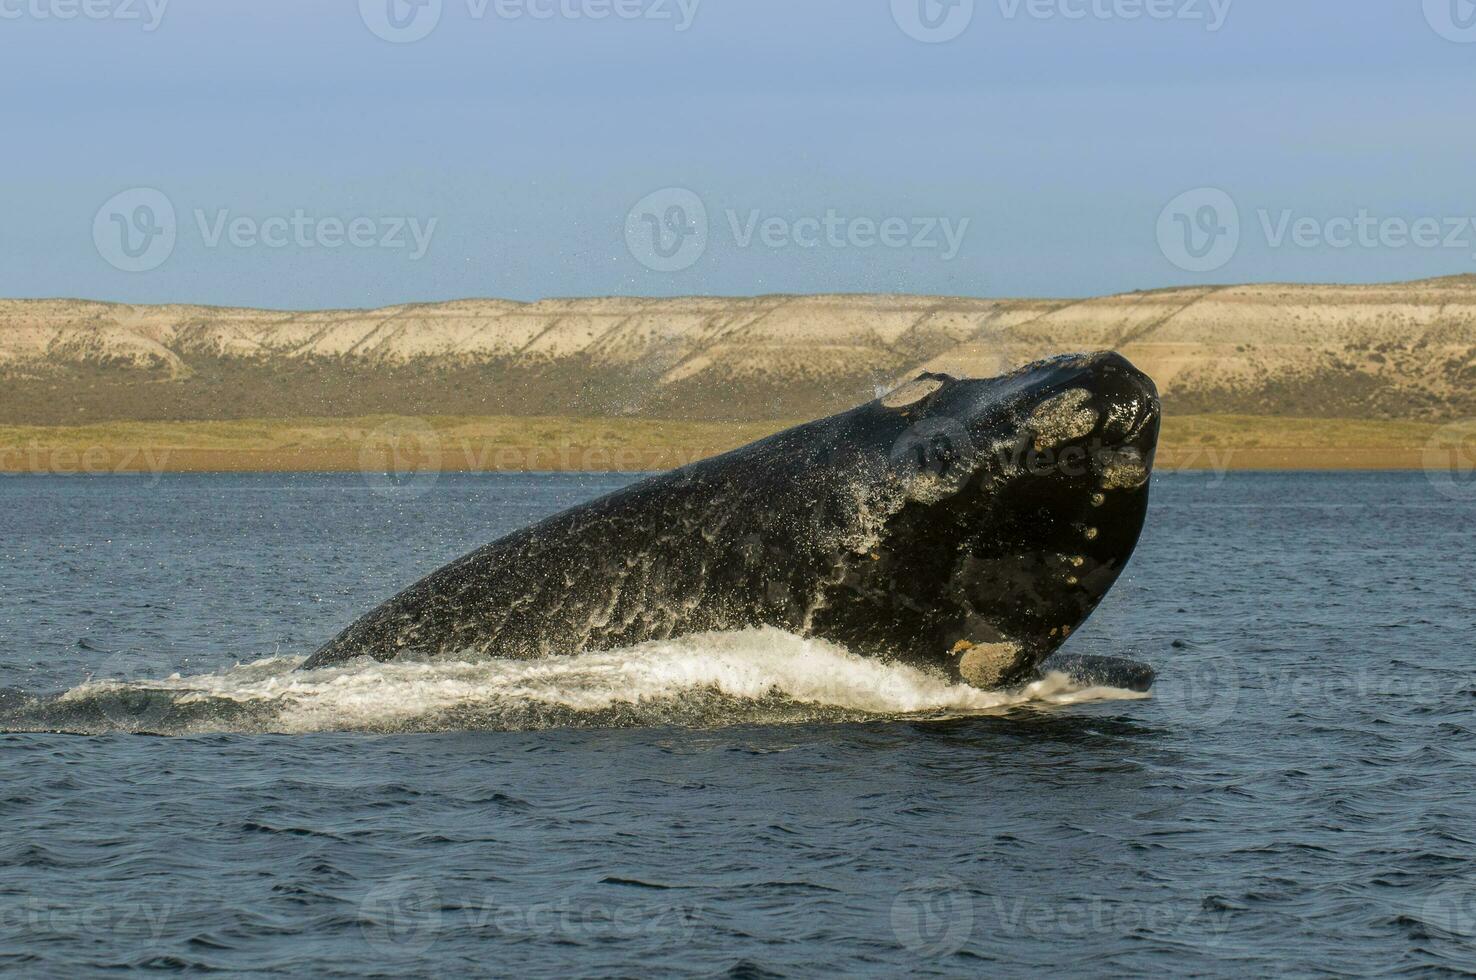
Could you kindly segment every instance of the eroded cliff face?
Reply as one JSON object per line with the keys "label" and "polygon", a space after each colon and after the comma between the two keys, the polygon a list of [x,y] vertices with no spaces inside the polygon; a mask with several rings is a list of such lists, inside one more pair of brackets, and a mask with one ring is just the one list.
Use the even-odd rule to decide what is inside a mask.
{"label": "eroded cliff face", "polygon": [[282,312],[185,306],[143,307],[80,301],[0,301],[0,422],[54,424],[121,419],[211,419],[372,414],[550,414],[748,419],[812,417],[849,406],[921,369],[985,376],[1052,352],[1118,348],[1156,379],[1172,412],[1437,419],[1476,416],[1476,275],[1403,284],[1364,286],[1265,285],[1164,290],[1077,301],[875,296],[546,300],[534,303],[474,300],[360,311]]}

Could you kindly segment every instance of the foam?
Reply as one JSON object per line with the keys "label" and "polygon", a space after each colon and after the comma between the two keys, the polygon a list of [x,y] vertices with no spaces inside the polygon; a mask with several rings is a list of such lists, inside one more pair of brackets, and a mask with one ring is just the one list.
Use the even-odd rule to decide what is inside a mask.
{"label": "foam", "polygon": [[998,713],[1027,705],[1070,705],[1086,701],[1142,697],[1134,692],[1080,686],[1063,674],[1052,674],[1015,692],[983,691],[916,668],[862,657],[831,643],[767,628],[728,633],[705,634],[611,651],[531,660],[426,661],[383,664],[364,659],[310,672],[295,671],[303,658],[276,656],[216,673],[143,682],[89,681],[52,700],[44,712],[68,723],[49,726],[69,730],[145,730],[176,734],[222,731],[320,732],[331,731],[422,731],[670,724],[710,727],[737,724]]}

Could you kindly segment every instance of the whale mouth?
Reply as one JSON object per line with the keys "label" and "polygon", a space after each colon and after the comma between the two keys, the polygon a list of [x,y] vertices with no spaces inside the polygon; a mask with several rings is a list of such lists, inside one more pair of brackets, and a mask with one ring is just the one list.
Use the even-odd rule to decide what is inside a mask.
{"label": "whale mouth", "polygon": [[1144,459],[1151,459],[1155,452],[1161,418],[1161,406],[1155,393],[1142,398],[1134,405],[1130,420],[1117,432],[1111,427],[1105,427],[1101,435],[1102,450],[1134,453]]}
{"label": "whale mouth", "polygon": [[1151,426],[1158,426],[1161,416],[1161,409],[1158,397],[1155,393],[1149,401],[1145,402],[1139,409],[1137,417],[1131,426],[1125,438],[1126,442],[1136,442],[1144,435]]}

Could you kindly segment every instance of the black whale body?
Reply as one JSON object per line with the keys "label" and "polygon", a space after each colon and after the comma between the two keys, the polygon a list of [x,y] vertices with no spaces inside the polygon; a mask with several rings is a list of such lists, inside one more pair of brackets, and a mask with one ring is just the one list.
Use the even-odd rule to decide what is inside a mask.
{"label": "black whale body", "polygon": [[693,633],[768,625],[837,642],[854,651],[926,665],[983,688],[1023,682],[1085,620],[1126,566],[1144,522],[1160,409],[1154,384],[1115,352],[1056,357],[991,380],[924,374],[891,394],[841,414],[793,428],[734,451],[650,478],[504,537],[431,574],[355,622],[303,663],[307,670],[366,656],[385,661],[406,652],[528,658],[610,648]]}

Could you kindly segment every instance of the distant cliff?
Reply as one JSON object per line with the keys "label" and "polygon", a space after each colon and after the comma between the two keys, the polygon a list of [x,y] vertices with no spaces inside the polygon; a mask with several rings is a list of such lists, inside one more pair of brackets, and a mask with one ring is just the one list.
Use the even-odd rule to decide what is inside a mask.
{"label": "distant cliff", "polygon": [[1049,353],[1111,347],[1120,349],[1158,380],[1171,412],[1426,419],[1476,417],[1476,275],[1403,284],[1360,286],[1267,285],[1160,290],[1080,301],[959,299],[906,296],[775,296],[752,298],[473,300],[362,311],[280,312],[188,306],[143,307],[84,301],[0,301],[0,424],[64,424],[113,420],[277,418],[370,415],[566,415],[753,420],[814,416],[849,406],[921,368],[981,376]]}

